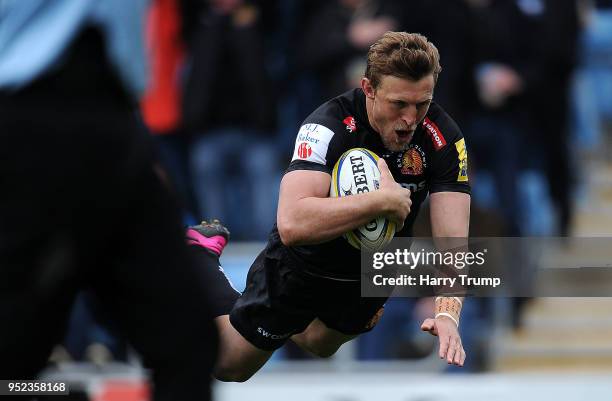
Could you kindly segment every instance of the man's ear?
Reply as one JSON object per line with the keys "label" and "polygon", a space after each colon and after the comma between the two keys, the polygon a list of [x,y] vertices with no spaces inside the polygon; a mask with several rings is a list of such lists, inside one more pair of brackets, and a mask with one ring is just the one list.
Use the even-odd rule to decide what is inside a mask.
{"label": "man's ear", "polygon": [[364,76],[361,80],[361,86],[363,91],[367,98],[373,99],[375,95],[375,90],[369,79],[365,77]]}

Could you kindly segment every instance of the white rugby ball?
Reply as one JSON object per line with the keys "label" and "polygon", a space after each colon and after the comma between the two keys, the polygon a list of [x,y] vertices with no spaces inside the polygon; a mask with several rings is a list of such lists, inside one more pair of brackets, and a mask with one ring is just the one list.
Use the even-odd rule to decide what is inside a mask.
{"label": "white rugby ball", "polygon": [[[330,197],[343,197],[373,191],[379,189],[381,173],[377,165],[378,156],[366,148],[353,148],[345,152],[336,163],[333,169],[332,174],[330,193]],[[381,216],[364,225],[344,234],[344,238],[355,248],[373,251],[379,250],[391,241],[395,233],[395,223]]]}

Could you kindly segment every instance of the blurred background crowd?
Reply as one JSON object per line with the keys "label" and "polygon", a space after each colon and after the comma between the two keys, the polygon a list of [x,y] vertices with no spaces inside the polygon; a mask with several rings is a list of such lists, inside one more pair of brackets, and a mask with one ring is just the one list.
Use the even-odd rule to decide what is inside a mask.
{"label": "blurred background crowd", "polygon": [[235,240],[264,241],[274,220],[279,178],[289,159],[299,123],[322,102],[358,85],[365,68],[365,55],[370,45],[388,29],[424,33],[440,50],[443,69],[434,97],[460,125],[469,145],[475,206],[495,213],[500,225],[491,234],[514,236],[571,235],[574,198],[585,170],[584,156],[605,153],[610,112],[610,14],[612,7],[609,1],[473,0],[394,1],[390,0],[286,1],[255,1],[233,0],[197,1],[155,0],[146,25],[153,73],[142,105],[145,124],[159,141],[161,158],[175,188],[180,192],[188,217],[215,216],[228,223]]}
{"label": "blurred background crowd", "polygon": [[[440,49],[442,70],[433,98],[459,123],[468,144],[472,190],[471,234],[475,236],[569,236],[601,233],[601,225],[585,223],[577,215],[582,205],[594,205],[588,195],[594,173],[605,186],[612,173],[612,0],[151,0],[144,23],[149,71],[146,90],[139,102],[144,128],[154,137],[163,174],[180,198],[186,225],[211,216],[225,222],[232,234],[232,244],[247,241],[264,241],[274,222],[280,178],[289,161],[300,122],[321,103],[357,85],[364,71],[366,50],[387,30],[397,30],[423,33]],[[379,327],[358,341],[352,357],[359,359],[418,358],[428,355],[434,347],[416,334],[419,319],[431,312],[427,301],[391,299]],[[73,328],[63,347],[71,359],[128,359],[127,345],[113,335],[112,324],[98,321],[84,324],[96,302],[83,295],[75,309]],[[487,355],[497,308],[494,302],[476,299],[466,303],[462,327],[465,346],[471,356],[465,371],[489,369]],[[520,302],[507,302],[511,311],[507,325],[521,327]],[[423,211],[416,233],[427,235],[427,211]],[[280,357],[307,358],[295,349],[287,347]],[[244,273],[250,262],[247,257],[244,265],[235,268]],[[103,344],[102,351],[90,348],[92,343]],[[68,357],[57,352],[54,357],[60,360]]]}
{"label": "blurred background crowd", "polygon": [[[572,234],[573,204],[586,168],[584,157],[606,154],[610,116],[611,1],[473,0],[394,1],[390,0],[286,1],[255,1],[233,0],[197,1],[155,0],[147,22],[153,76],[142,104],[144,121],[158,141],[161,157],[172,183],[180,194],[188,217],[215,216],[228,223],[235,240],[264,241],[274,219],[279,179],[289,157],[300,122],[322,102],[358,84],[363,73],[367,48],[386,30],[403,30],[423,33],[436,44],[441,53],[443,69],[434,97],[459,124],[469,144],[475,207],[493,212],[499,224],[489,234],[515,236]],[[473,227],[479,230],[477,218]]]}
{"label": "blurred background crowd", "polygon": [[[576,207],[589,202],[586,195],[590,174],[610,162],[612,115],[612,1],[606,0],[397,0],[273,1],[213,0],[206,2],[162,0],[155,2],[150,34],[164,34],[166,39],[153,46],[154,63],[149,95],[144,102],[144,120],[158,140],[166,169],[183,200],[187,216],[215,216],[228,224],[234,241],[264,241],[274,219],[280,177],[289,160],[299,123],[322,102],[358,85],[365,68],[365,56],[370,45],[388,29],[423,33],[440,49],[442,70],[433,98],[459,123],[468,144],[472,190],[471,236],[563,236],[595,234],[575,216]],[[418,319],[427,314],[427,303],[395,298],[387,304],[386,315],[376,331],[359,339],[356,356],[364,360],[425,355],[431,350],[413,342]],[[467,370],[486,369],[486,348],[497,309],[488,301],[475,299],[467,303],[463,337],[473,356]],[[164,127],[153,123],[159,112],[147,113],[147,106],[172,99],[163,109],[176,111]],[[508,325],[519,328],[525,299],[510,300]],[[416,229],[417,235],[428,235],[428,213],[424,211]],[[300,352],[288,346],[287,356],[301,358]]]}

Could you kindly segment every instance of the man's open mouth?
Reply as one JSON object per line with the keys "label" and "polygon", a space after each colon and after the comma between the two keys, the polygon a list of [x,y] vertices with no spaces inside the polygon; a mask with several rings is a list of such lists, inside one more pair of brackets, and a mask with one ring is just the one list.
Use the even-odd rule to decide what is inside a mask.
{"label": "man's open mouth", "polygon": [[407,130],[400,129],[396,129],[395,132],[400,139],[405,139],[409,138],[412,133],[411,131]]}

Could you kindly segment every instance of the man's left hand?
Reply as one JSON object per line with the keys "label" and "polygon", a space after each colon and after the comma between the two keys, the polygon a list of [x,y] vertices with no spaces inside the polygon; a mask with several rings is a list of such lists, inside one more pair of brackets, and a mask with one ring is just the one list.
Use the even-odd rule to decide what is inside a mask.
{"label": "man's left hand", "polygon": [[435,336],[439,336],[439,342],[440,346],[439,351],[439,355],[441,359],[446,359],[449,364],[453,364],[459,366],[463,366],[466,356],[465,350],[463,348],[457,326],[453,320],[445,316],[441,316],[435,319],[429,318],[425,319],[421,326],[421,330],[426,331]]}

